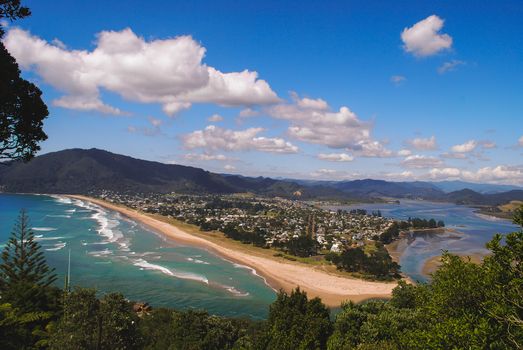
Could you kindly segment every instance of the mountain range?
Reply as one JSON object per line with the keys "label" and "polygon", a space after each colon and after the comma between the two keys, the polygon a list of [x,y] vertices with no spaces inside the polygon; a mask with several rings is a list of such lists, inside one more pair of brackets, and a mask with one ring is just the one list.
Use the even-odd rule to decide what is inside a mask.
{"label": "mountain range", "polygon": [[73,194],[85,194],[103,190],[109,190],[117,192],[145,192],[214,193],[219,194],[250,192],[262,195],[309,199],[362,200],[374,200],[386,198],[403,198],[442,201],[473,205],[497,205],[506,203],[512,200],[523,200],[523,189],[513,186],[474,184],[462,182],[396,182],[368,179],[348,181],[320,181],[285,179],[277,179],[213,173],[199,168],[142,160],[97,149],[69,149],[39,156],[26,163],[20,162],[0,163],[0,190],[7,192]]}

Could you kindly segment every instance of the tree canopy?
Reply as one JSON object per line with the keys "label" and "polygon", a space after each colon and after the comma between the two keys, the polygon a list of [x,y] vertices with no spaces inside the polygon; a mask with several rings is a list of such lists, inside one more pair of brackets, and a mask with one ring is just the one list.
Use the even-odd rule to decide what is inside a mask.
{"label": "tree canopy", "polygon": [[[21,73],[15,59],[9,53],[2,42],[0,41],[0,95],[0,159],[29,160],[40,148],[39,143],[47,139],[47,136],[43,130],[43,120],[49,115],[47,107],[41,98],[42,93],[38,87],[21,77]],[[29,9],[21,5],[20,0],[0,1],[0,19],[16,20],[30,15]],[[0,26],[0,40],[6,31]]]}

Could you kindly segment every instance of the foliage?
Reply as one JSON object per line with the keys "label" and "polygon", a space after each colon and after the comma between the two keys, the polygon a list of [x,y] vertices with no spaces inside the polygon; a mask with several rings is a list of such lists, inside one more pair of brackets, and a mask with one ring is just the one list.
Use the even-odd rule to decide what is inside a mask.
{"label": "foliage", "polygon": [[135,349],[139,343],[137,328],[138,316],[133,312],[131,303],[118,293],[111,293],[98,300],[96,296],[95,290],[78,288],[73,292],[65,295],[63,316],[57,326],[56,332],[51,336],[50,349]]}
{"label": "foliage", "polygon": [[[29,160],[40,148],[38,143],[48,138],[42,129],[44,120],[49,114],[46,106],[41,97],[42,93],[38,87],[21,77],[21,73],[15,60],[0,41],[0,97],[0,159],[16,159]],[[19,0],[0,1],[0,19],[5,18],[13,20],[31,15],[29,9],[21,5]],[[5,31],[0,27],[0,39]]]}
{"label": "foliage", "polygon": [[398,278],[400,267],[396,262],[393,262],[388,252],[381,243],[377,242],[375,250],[368,254],[367,255],[361,247],[351,248],[344,251],[340,254],[328,254],[325,258],[333,263],[338,269],[350,272],[357,272],[373,278],[382,279]]}
{"label": "foliage", "polygon": [[26,213],[22,210],[9,239],[1,255],[0,272],[0,297],[3,303],[0,313],[0,328],[3,333],[7,332],[11,335],[3,338],[2,348],[23,348],[31,344],[45,344],[48,337],[46,331],[56,317],[60,308],[58,300],[59,290],[50,285],[57,279],[53,270],[48,267],[40,245],[35,240],[34,234],[31,229]]}
{"label": "foliage", "polygon": [[30,311],[32,305],[26,301],[45,300],[44,295],[48,289],[56,280],[54,269],[50,269],[47,264],[43,253],[39,244],[35,239],[34,233],[30,228],[29,220],[24,210],[22,210],[9,239],[1,255],[0,274],[0,294],[4,300],[9,300],[16,307],[26,309]]}
{"label": "foliage", "polygon": [[[318,298],[308,299],[306,293],[297,288],[289,294],[281,291],[270,308],[268,320],[263,322],[226,318],[210,315],[206,311],[157,309],[141,318],[133,311],[132,304],[120,294],[108,294],[99,299],[94,290],[80,289],[61,295],[49,292],[37,294],[53,296],[43,300],[50,304],[27,300],[32,310],[25,310],[5,300],[3,293],[0,308],[0,349],[30,349],[39,348],[64,349],[315,349],[518,349],[523,347],[523,274],[521,261],[523,257],[523,230],[503,236],[496,235],[487,246],[491,253],[482,264],[474,264],[469,260],[444,252],[441,267],[433,274],[430,282],[416,285],[400,281],[389,301],[371,301],[361,304],[345,303],[333,323],[327,308]],[[36,289],[47,289],[46,279],[29,277]],[[50,311],[58,301],[63,302],[63,313]],[[19,223],[20,231],[27,227],[22,215]],[[10,285],[11,279],[6,279],[3,274],[3,288]],[[357,251],[352,256],[362,257]]]}
{"label": "foliage", "polygon": [[290,295],[282,291],[278,295],[276,301],[271,305],[263,342],[257,345],[265,349],[291,350],[296,349],[323,349],[331,332],[332,328],[329,311],[319,298],[308,300],[306,292],[301,291],[299,288],[292,291]]}
{"label": "foliage", "polygon": [[[0,19],[8,19],[12,21],[17,19],[21,19],[26,17],[31,14],[29,8],[22,6],[20,0],[4,0],[0,2]],[[3,29],[0,24],[0,38],[2,38],[5,32],[4,27]]]}

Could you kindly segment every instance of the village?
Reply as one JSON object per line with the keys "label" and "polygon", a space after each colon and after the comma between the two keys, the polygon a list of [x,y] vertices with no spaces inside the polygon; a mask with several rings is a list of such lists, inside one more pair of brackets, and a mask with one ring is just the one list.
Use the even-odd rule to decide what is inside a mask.
{"label": "village", "polygon": [[[243,194],[219,195],[155,194],[124,194],[107,191],[101,191],[96,196],[112,203],[124,205],[143,212],[159,214],[198,226],[203,231],[217,230],[227,234],[232,231],[256,235],[252,243],[264,247],[284,247],[295,238],[306,237],[314,241],[314,250],[339,253],[348,247],[364,246],[367,242],[376,240],[395,223],[394,219],[382,217],[380,212],[368,213],[364,210],[330,210],[316,206],[312,203],[276,197],[269,198]],[[230,238],[242,240],[229,233]]]}

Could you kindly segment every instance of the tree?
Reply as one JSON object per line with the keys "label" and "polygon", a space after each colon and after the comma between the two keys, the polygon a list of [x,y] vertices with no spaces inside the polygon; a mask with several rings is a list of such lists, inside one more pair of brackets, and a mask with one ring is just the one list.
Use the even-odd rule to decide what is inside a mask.
{"label": "tree", "polygon": [[52,325],[54,319],[58,317],[59,310],[58,297],[58,290],[50,285],[57,279],[53,269],[49,269],[40,246],[34,239],[34,233],[30,230],[28,216],[22,211],[1,256],[0,273],[0,295],[3,305],[3,315],[0,311],[0,330],[5,334],[1,326],[7,327],[12,335],[6,339],[7,343],[0,344],[2,348],[24,348],[37,344],[44,345],[49,336],[47,332]]}
{"label": "tree", "polygon": [[71,349],[135,349],[139,347],[138,318],[132,309],[131,303],[124,299],[123,295],[116,293],[107,294],[100,301],[96,297],[95,290],[91,289],[76,288],[74,291],[65,295],[63,315],[57,327],[50,340],[50,348],[64,350]]}
{"label": "tree", "polygon": [[39,88],[30,82],[20,77],[21,73],[15,60],[9,53],[1,41],[0,43],[0,95],[0,159],[28,160],[32,158],[37,151],[41,149],[38,143],[47,139],[47,136],[42,129],[43,125],[43,121],[49,114],[46,106],[41,97],[42,94]]}
{"label": "tree", "polygon": [[277,299],[270,307],[269,315],[267,323],[267,327],[263,344],[259,344],[261,348],[266,349],[290,350],[299,349],[324,349],[327,341],[332,331],[332,327],[329,309],[323,304],[319,298],[308,300],[306,292],[301,291],[299,288],[292,291],[290,295],[282,291],[278,294]]}
{"label": "tree", "polygon": [[[47,139],[47,136],[42,129],[44,120],[49,114],[46,106],[41,97],[42,93],[35,85],[20,77],[21,73],[15,60],[9,53],[2,42],[0,41],[0,93],[0,159],[30,160],[39,149],[38,143]],[[0,19],[14,20],[24,18],[30,15],[30,9],[21,5],[21,0],[2,0],[0,4]],[[6,32],[0,24],[0,40]]]}
{"label": "tree", "polygon": [[45,309],[49,302],[46,296],[48,289],[57,279],[53,269],[48,266],[40,246],[35,240],[34,232],[30,228],[29,220],[24,210],[21,210],[19,217],[8,241],[1,255],[0,274],[0,294],[3,300],[12,303],[14,307],[22,309],[24,311],[32,311]]}
{"label": "tree", "polygon": [[[17,19],[21,19],[30,16],[30,12],[29,8],[22,6],[20,0],[4,0],[0,2],[0,19],[8,19],[12,21]],[[4,36],[5,31],[0,24],[0,38]]]}

